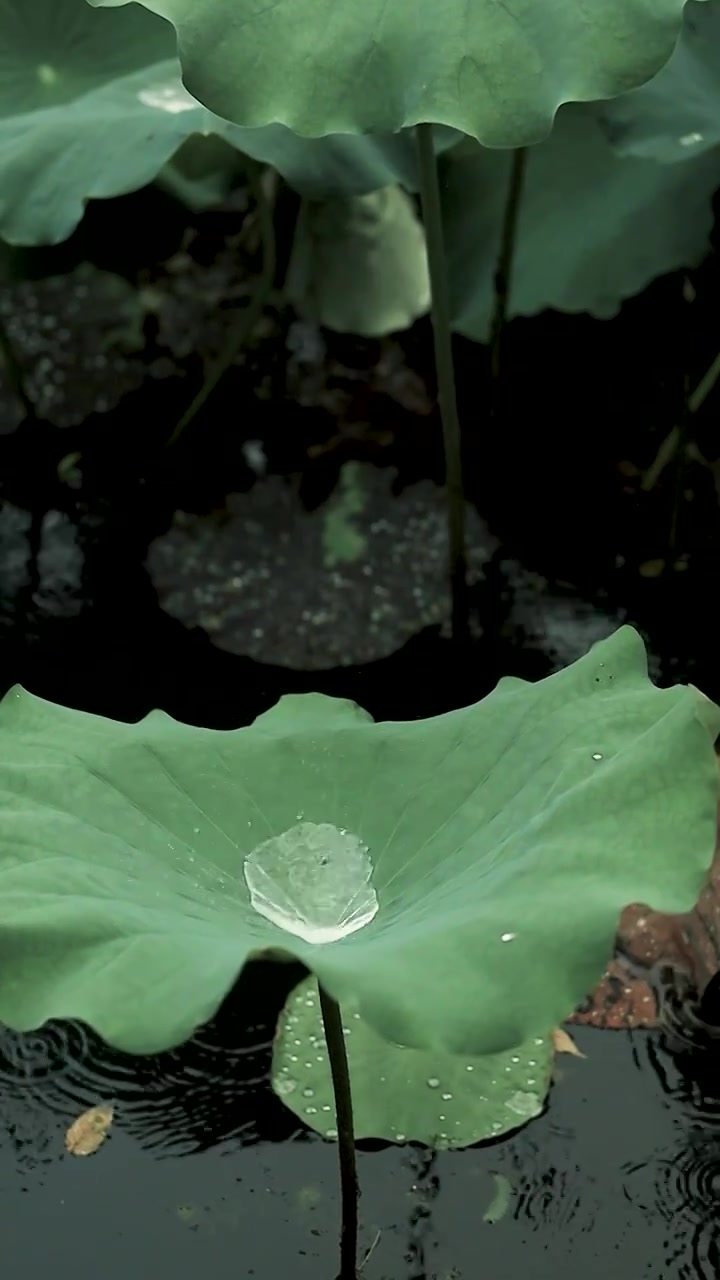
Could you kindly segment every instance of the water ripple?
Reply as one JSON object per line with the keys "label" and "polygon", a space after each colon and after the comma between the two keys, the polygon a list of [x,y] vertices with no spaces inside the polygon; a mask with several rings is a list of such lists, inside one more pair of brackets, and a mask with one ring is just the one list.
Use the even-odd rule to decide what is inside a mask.
{"label": "water ripple", "polygon": [[68,1123],[84,1109],[103,1100],[115,1104],[115,1128],[123,1129],[161,1156],[188,1154],[233,1144],[285,1139],[297,1133],[297,1122],[272,1093],[269,1081],[273,1033],[280,1006],[299,976],[293,966],[256,965],[243,975],[215,1018],[186,1043],[170,1052],[139,1057],[112,1050],[89,1028],[75,1021],[52,1021],[32,1034],[20,1034],[7,1028],[0,1029],[0,1127],[15,1145],[18,1116],[22,1114],[23,1146],[31,1145],[38,1154],[56,1142],[58,1120]]}

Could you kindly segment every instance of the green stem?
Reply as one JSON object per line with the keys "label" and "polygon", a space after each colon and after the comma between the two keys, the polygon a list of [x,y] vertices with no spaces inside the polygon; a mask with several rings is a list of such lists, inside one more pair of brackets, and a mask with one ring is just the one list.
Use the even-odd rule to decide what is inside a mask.
{"label": "green stem", "polygon": [[254,200],[258,215],[263,257],[261,274],[255,285],[251,300],[241,314],[238,324],[231,331],[222,347],[217,359],[207,373],[200,389],[175,426],[166,443],[167,448],[174,446],[200,411],[213,391],[232,364],[260,318],[269,298],[274,284],[276,267],[276,247],[272,207],[263,188],[261,174],[253,164],[247,164],[248,185]]}
{"label": "green stem", "polygon": [[416,126],[421,198],[431,289],[431,311],[439,403],[443,433],[448,504],[449,569],[451,596],[453,638],[463,638],[467,632],[465,521],[465,504],[462,465],[461,435],[456,393],[449,297],[437,164],[433,144],[433,125],[424,123]]}
{"label": "green stem", "polygon": [[359,1191],[356,1164],[352,1098],[341,1012],[338,1003],[319,985],[320,1002],[334,1092],[338,1141],[342,1211],[340,1280],[357,1280],[358,1210]]}
{"label": "green stem", "polygon": [[672,460],[682,445],[687,442],[689,430],[689,419],[699,410],[720,376],[720,353],[718,353],[694,390],[686,399],[686,411],[684,415],[684,427],[675,425],[661,443],[651,464],[644,473],[641,483],[641,489],[647,492],[655,487],[663,470]]}
{"label": "green stem", "polygon": [[23,371],[4,323],[0,319],[0,353],[10,387],[22,405],[27,418],[35,418],[35,408],[27,390]]}
{"label": "green stem", "polygon": [[503,220],[500,246],[494,280],[495,303],[491,327],[491,370],[495,399],[497,399],[497,383],[499,379],[502,341],[508,312],[517,227],[525,175],[527,148],[518,148],[513,153],[509,185]]}

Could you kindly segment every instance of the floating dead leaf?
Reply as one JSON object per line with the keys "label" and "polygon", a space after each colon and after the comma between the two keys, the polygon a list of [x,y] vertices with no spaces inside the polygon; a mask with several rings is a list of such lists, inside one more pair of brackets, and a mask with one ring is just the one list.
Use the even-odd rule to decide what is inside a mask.
{"label": "floating dead leaf", "polygon": [[664,572],[666,563],[664,559],[660,558],[654,558],[641,563],[638,567],[639,574],[645,578],[658,578]]}
{"label": "floating dead leaf", "polygon": [[102,1104],[93,1107],[81,1114],[71,1125],[67,1131],[65,1141],[67,1152],[77,1156],[85,1156],[93,1154],[106,1138],[113,1119],[113,1107],[109,1104]]}
{"label": "floating dead leaf", "polygon": [[563,1028],[555,1028],[552,1033],[552,1039],[554,1048],[556,1053],[565,1053],[582,1058],[587,1056],[581,1052],[570,1035]]}

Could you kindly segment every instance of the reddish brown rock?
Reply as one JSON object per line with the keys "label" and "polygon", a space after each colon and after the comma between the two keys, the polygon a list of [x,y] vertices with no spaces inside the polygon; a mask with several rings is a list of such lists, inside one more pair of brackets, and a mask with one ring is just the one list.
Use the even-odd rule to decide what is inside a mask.
{"label": "reddish brown rock", "polygon": [[659,913],[639,904],[630,905],[622,913],[616,941],[616,952],[599,984],[567,1021],[610,1029],[627,1028],[648,1028],[658,1025],[658,1005],[656,996],[644,974],[670,971],[680,985],[701,995],[708,982],[720,968],[720,818],[719,834],[712,866],[698,903],[692,911],[679,914]]}

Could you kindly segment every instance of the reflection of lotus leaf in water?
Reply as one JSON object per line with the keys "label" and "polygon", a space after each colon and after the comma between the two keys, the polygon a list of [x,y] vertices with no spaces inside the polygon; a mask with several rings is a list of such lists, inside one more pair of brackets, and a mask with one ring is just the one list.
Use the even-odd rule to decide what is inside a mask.
{"label": "reflection of lotus leaf in water", "polygon": [[569,1020],[607,1029],[644,1029],[658,1026],[666,1004],[685,1005],[702,995],[711,979],[720,969],[720,838],[708,881],[696,905],[690,912],[675,914],[656,912],[638,904],[627,907],[622,913],[616,941],[616,953],[598,984]]}

